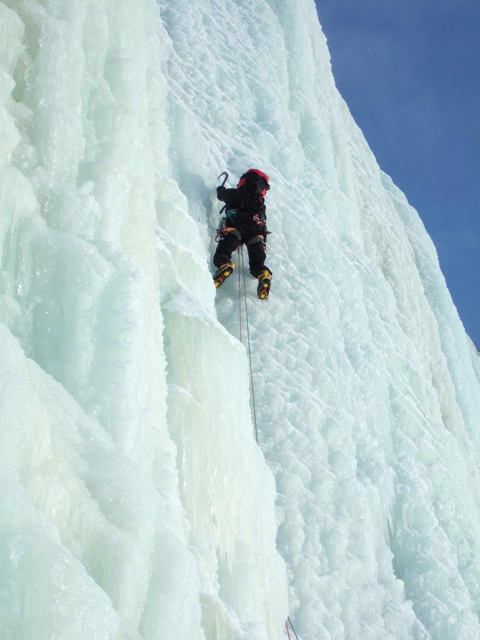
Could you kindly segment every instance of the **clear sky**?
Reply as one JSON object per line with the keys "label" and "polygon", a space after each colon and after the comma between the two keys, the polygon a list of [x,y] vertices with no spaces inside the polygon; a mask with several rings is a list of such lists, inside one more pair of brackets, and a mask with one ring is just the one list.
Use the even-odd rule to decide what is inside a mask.
{"label": "clear sky", "polygon": [[467,332],[480,350],[480,0],[316,0],[318,14],[328,41],[336,83],[382,168],[405,194],[410,203],[417,209],[436,247],[447,284]]}

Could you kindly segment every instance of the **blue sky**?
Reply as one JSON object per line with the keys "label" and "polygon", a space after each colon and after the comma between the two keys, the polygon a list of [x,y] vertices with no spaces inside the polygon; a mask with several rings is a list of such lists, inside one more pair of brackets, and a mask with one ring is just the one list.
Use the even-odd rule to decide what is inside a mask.
{"label": "blue sky", "polygon": [[437,248],[441,266],[454,302],[468,334],[480,349],[480,0],[323,0],[316,0],[319,17],[328,41],[336,83],[383,170],[388,173],[418,211]]}

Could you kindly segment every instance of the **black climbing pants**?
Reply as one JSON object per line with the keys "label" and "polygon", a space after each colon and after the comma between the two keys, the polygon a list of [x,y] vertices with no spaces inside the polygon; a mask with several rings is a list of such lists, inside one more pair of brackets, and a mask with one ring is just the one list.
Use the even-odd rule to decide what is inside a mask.
{"label": "black climbing pants", "polygon": [[[265,247],[265,243],[262,237],[254,236],[241,242],[246,245],[248,252],[250,270],[251,276],[258,277],[265,269],[271,273],[269,268],[265,265],[266,254]],[[218,268],[224,264],[231,262],[232,254],[238,247],[240,243],[240,238],[234,233],[228,232],[219,240],[213,260],[214,265]]]}

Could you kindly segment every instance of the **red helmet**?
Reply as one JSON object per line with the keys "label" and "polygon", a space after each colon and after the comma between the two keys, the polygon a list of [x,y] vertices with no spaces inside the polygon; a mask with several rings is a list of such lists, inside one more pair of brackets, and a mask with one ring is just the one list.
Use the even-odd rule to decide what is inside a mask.
{"label": "red helmet", "polygon": [[263,198],[266,193],[266,191],[270,189],[269,178],[266,174],[261,171],[257,169],[250,169],[242,175],[238,184],[237,185],[237,189],[241,188],[246,182],[252,179],[258,182],[262,181],[264,187],[261,194]]}

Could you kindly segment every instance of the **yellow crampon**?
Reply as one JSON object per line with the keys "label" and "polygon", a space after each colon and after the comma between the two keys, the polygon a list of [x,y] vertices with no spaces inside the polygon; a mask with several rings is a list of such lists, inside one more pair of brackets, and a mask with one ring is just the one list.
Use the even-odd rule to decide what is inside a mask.
{"label": "yellow crampon", "polygon": [[216,273],[215,273],[213,277],[214,283],[216,288],[220,287],[224,282],[226,278],[232,274],[235,267],[235,263],[227,263],[220,266]]}
{"label": "yellow crampon", "polygon": [[272,276],[271,272],[265,269],[258,277],[259,281],[257,291],[257,295],[259,299],[265,299],[268,297],[270,289]]}

